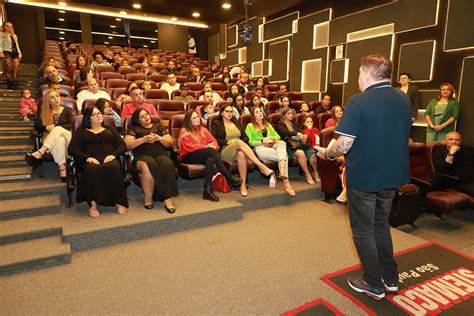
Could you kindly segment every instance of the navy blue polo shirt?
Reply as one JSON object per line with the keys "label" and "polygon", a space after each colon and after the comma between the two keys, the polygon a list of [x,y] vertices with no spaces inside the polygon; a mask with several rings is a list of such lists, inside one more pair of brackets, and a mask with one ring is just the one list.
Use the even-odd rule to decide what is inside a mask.
{"label": "navy blue polo shirt", "polygon": [[408,96],[398,89],[392,88],[389,82],[382,82],[369,87],[363,92],[355,95],[349,99],[342,118],[336,129],[336,133],[354,138],[355,140],[351,149],[345,156],[347,187],[366,192],[377,192],[387,189],[394,189],[409,182],[409,159],[408,142],[411,125],[411,104]]}

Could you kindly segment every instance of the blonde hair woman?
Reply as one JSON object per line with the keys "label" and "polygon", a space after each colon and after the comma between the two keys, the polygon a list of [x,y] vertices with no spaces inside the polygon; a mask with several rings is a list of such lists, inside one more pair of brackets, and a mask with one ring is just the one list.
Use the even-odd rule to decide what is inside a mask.
{"label": "blonde hair woman", "polygon": [[14,32],[13,23],[6,21],[3,25],[3,30],[0,34],[0,59],[2,59],[3,65],[4,70],[8,89],[19,89],[17,81],[20,65],[20,61],[22,57],[21,51],[18,42],[18,37]]}
{"label": "blonde hair woman", "polygon": [[55,162],[59,168],[59,173],[62,180],[66,181],[66,150],[71,140],[71,128],[74,114],[71,109],[61,106],[61,99],[59,93],[54,90],[49,90],[47,94],[47,98],[42,107],[40,117],[35,123],[35,129],[39,132],[43,133],[43,146],[34,152],[26,154],[25,158],[27,163],[33,167],[37,167],[41,164],[44,154],[48,152],[53,156]]}

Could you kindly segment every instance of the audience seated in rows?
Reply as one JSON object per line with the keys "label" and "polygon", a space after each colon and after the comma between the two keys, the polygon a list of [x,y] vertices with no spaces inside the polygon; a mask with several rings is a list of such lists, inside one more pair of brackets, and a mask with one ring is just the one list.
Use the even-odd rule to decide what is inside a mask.
{"label": "audience seated in rows", "polygon": [[121,118],[124,119],[130,116],[138,109],[143,109],[147,110],[150,115],[158,115],[156,108],[151,104],[150,103],[146,103],[145,100],[143,93],[139,88],[132,88],[130,94],[131,102],[127,103],[122,109],[121,114]]}
{"label": "audience seated in rows", "polygon": [[100,98],[104,98],[108,100],[110,100],[110,96],[109,95],[106,91],[100,90],[96,79],[92,78],[88,78],[86,82],[87,82],[87,89],[82,91],[77,94],[77,101],[76,101],[78,112],[81,113],[82,111],[82,106],[84,101],[89,99],[93,99],[96,100]]}
{"label": "audience seated in rows", "polygon": [[172,99],[172,92],[180,89],[180,85],[176,80],[176,75],[173,73],[169,73],[167,76],[167,82],[163,83],[160,87],[160,89],[166,90],[168,92],[169,98],[170,99]]}
{"label": "audience seated in rows", "polygon": [[[216,106],[219,102],[223,101],[222,97],[217,92],[213,91],[212,92],[212,87],[210,82],[205,82],[203,88],[204,93],[209,92],[212,94],[213,105]],[[204,95],[201,95],[198,100],[204,101]]]}
{"label": "audience seated in rows", "polygon": [[67,85],[71,86],[71,80],[67,77],[66,77],[59,73],[57,69],[53,66],[48,66],[44,68],[44,73],[45,77],[44,77],[40,80],[40,84],[58,83],[60,84]]}

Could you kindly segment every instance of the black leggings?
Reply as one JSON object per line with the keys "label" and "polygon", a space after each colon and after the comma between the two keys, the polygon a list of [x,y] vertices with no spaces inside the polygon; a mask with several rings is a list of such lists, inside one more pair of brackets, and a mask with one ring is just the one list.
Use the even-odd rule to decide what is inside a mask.
{"label": "black leggings", "polygon": [[212,178],[215,172],[215,166],[228,180],[230,177],[229,171],[225,167],[220,157],[220,156],[214,148],[205,148],[192,152],[182,156],[182,162],[188,164],[205,164],[205,171],[204,186],[210,186],[211,184]]}

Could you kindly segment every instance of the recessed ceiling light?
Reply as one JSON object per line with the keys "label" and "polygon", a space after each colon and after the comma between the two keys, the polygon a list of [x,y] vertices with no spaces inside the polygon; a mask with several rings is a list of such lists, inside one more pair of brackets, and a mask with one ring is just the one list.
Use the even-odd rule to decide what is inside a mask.
{"label": "recessed ceiling light", "polygon": [[158,33],[158,30],[155,30],[155,33]]}
{"label": "recessed ceiling light", "polygon": [[142,8],[141,7],[141,4],[137,3],[134,3],[133,6],[133,8],[138,9]]}
{"label": "recessed ceiling light", "polygon": [[65,34],[65,32],[63,31],[58,32],[61,34]]}
{"label": "recessed ceiling light", "polygon": [[61,37],[58,39],[63,40],[64,40],[64,37]]}
{"label": "recessed ceiling light", "polygon": [[117,34],[117,32],[115,31],[112,32],[113,34]]}
{"label": "recessed ceiling light", "polygon": [[196,12],[192,13],[192,16],[198,18],[196,17],[200,17],[200,13],[199,12]]}
{"label": "recessed ceiling light", "polygon": [[128,13],[125,11],[120,11],[120,14],[125,15]]}
{"label": "recessed ceiling light", "polygon": [[148,48],[148,45],[143,45],[144,48]]}
{"label": "recessed ceiling light", "polygon": [[64,14],[67,12],[63,10],[59,10],[59,13]]}
{"label": "recessed ceiling light", "polygon": [[175,17],[174,17],[170,19],[174,22],[177,22],[179,20]]}
{"label": "recessed ceiling light", "polygon": [[107,41],[105,41],[104,44],[108,45],[110,43]]}
{"label": "recessed ceiling light", "polygon": [[112,36],[108,36],[109,39],[113,39],[113,37]]}
{"label": "recessed ceiling light", "polygon": [[151,41],[149,42],[151,43],[155,43],[157,42],[153,40]]}
{"label": "recessed ceiling light", "polygon": [[59,2],[58,4],[62,6],[66,6],[67,5],[66,2]]}
{"label": "recessed ceiling light", "polygon": [[229,3],[224,3],[223,5],[222,3],[222,8],[226,9],[230,9],[231,8],[231,4]]}
{"label": "recessed ceiling light", "polygon": [[116,18],[116,21],[121,21],[123,19],[119,18]]}
{"label": "recessed ceiling light", "polygon": [[116,26],[114,25],[110,25],[111,28],[116,28]]}
{"label": "recessed ceiling light", "polygon": [[66,21],[64,20],[66,19],[62,18],[57,19],[62,22],[62,21]]}

